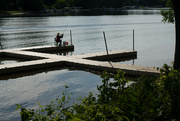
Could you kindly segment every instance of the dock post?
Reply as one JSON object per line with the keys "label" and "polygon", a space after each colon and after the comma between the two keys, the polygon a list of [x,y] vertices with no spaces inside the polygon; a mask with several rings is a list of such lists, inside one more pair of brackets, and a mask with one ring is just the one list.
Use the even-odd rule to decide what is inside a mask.
{"label": "dock post", "polygon": [[135,50],[134,45],[134,28],[133,31],[133,52]]}
{"label": "dock post", "polygon": [[1,42],[0,43],[1,48],[3,51],[3,48]]}
{"label": "dock post", "polygon": [[70,36],[71,46],[72,44],[72,33],[70,29]]}
{"label": "dock post", "polygon": [[105,44],[107,53],[107,55],[109,55],[108,52],[107,44],[106,39],[105,32],[103,32]]}
{"label": "dock post", "polygon": [[107,53],[107,57],[108,61],[111,65],[113,67],[111,63],[110,62],[108,50],[106,39],[105,32],[103,31],[104,38],[106,49]]}

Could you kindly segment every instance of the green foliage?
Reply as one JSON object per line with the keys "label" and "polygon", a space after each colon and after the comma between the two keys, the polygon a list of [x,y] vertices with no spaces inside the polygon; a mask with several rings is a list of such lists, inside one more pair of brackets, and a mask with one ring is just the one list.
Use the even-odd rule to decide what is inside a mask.
{"label": "green foliage", "polygon": [[65,115],[67,119],[68,118],[71,117],[70,107],[66,106],[67,102],[68,104],[70,99],[71,93],[69,94],[68,95],[67,90],[68,86],[65,85],[65,91],[63,91],[62,96],[60,99],[59,97],[54,100],[53,99],[49,105],[40,105],[38,102],[38,107],[40,107],[36,110],[32,109],[27,109],[18,104],[16,104],[17,106],[16,110],[19,110],[17,109],[21,108],[21,112],[20,113],[22,121],[60,121],[65,119]]}
{"label": "green foliage", "polygon": [[173,23],[175,22],[175,18],[173,4],[172,0],[164,0],[166,3],[166,7],[167,7],[171,8],[169,10],[163,9],[161,10],[161,14],[163,17],[163,18],[162,22],[166,23],[164,22]]}
{"label": "green foliage", "polygon": [[20,8],[26,11],[35,11],[42,10],[44,7],[43,1],[41,0],[19,0],[18,3],[17,3]]}
{"label": "green foliage", "polygon": [[57,121],[64,120],[70,120],[79,121],[83,120],[100,121],[110,121],[114,120],[129,121],[157,121],[161,120],[168,121],[175,121],[179,120],[180,110],[180,71],[175,70],[171,67],[165,64],[161,70],[160,76],[156,78],[153,78],[142,76],[137,79],[133,81],[129,81],[124,77],[125,73],[120,70],[114,76],[114,78],[110,78],[112,75],[106,72],[101,76],[102,80],[102,85],[97,87],[99,94],[95,98],[91,92],[90,92],[88,96],[82,99],[77,99],[78,102],[73,104],[72,106],[64,106],[69,102],[70,96],[67,97],[67,90],[68,86],[65,86],[66,90],[62,93],[63,97],[60,99],[53,100],[50,105],[43,106],[39,105],[39,109],[35,111],[34,109],[26,109],[19,105],[17,105],[17,109],[21,108],[21,112],[20,112],[22,120],[34,120],[32,121],[42,120],[46,121],[53,120]]}
{"label": "green foliage", "polygon": [[175,22],[174,10],[173,9],[167,10],[163,9],[161,10],[161,14],[163,17],[163,18],[162,22],[166,23],[164,22],[173,23]]}
{"label": "green foliage", "polygon": [[180,116],[179,118],[180,112],[180,87],[179,89],[180,85],[180,71],[176,70],[173,70],[173,68],[166,65],[163,66],[164,70],[160,71],[162,72],[162,77],[161,75],[160,79],[164,85],[164,89],[169,96],[170,102],[170,104],[169,102],[171,109],[170,107],[171,111],[170,114],[172,118],[174,118],[180,120]]}

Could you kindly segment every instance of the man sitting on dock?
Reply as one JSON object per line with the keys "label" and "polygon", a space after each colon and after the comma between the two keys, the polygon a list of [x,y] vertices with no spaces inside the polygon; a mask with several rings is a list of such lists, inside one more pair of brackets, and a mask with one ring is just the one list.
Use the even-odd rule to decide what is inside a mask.
{"label": "man sitting on dock", "polygon": [[55,39],[56,45],[57,47],[59,43],[59,46],[61,46],[62,42],[61,38],[63,38],[63,34],[57,33],[57,35]]}

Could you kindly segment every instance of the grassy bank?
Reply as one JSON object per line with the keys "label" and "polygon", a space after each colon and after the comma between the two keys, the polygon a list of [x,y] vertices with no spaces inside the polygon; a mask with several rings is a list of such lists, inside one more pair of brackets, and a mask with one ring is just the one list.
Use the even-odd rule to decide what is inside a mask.
{"label": "grassy bank", "polygon": [[19,15],[26,14],[26,12],[18,11],[0,11],[0,16],[3,17],[14,16]]}

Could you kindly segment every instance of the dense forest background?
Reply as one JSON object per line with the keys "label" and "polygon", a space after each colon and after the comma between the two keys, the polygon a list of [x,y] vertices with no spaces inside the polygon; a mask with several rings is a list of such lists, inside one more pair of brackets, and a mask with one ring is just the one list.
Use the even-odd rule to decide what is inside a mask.
{"label": "dense forest background", "polygon": [[0,11],[18,10],[25,11],[37,11],[45,9],[53,9],[51,8],[61,9],[65,7],[82,7],[83,9],[100,8],[120,8],[126,6],[134,6],[132,5],[139,6],[165,6],[165,2],[162,1],[164,0],[0,0]]}

